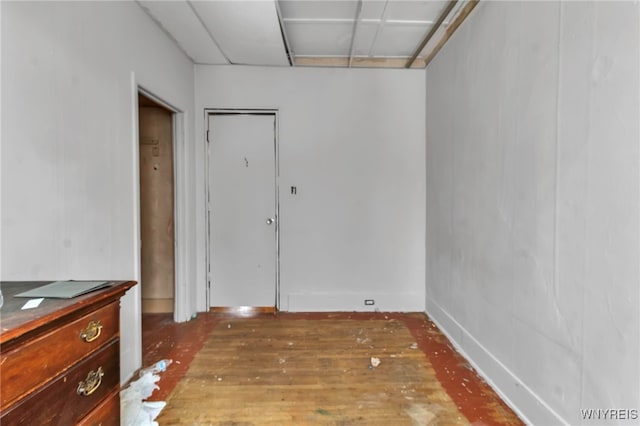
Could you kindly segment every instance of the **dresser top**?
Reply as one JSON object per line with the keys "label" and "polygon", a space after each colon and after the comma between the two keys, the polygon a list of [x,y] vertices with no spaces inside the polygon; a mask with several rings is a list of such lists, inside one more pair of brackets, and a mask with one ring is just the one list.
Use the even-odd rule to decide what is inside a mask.
{"label": "dresser top", "polygon": [[108,287],[69,299],[63,299],[45,298],[37,308],[23,310],[21,309],[30,298],[13,297],[17,294],[49,283],[52,281],[42,281],[40,282],[0,282],[0,287],[4,300],[3,305],[0,309],[0,345],[12,340],[25,337],[44,326],[53,326],[60,321],[64,321],[66,317],[81,312],[90,310],[118,299],[129,289],[135,285],[136,281],[110,281]]}

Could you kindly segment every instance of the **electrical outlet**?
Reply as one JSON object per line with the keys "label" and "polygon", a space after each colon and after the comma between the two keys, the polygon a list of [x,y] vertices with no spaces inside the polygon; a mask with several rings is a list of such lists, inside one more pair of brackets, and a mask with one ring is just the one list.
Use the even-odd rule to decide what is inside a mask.
{"label": "electrical outlet", "polygon": [[375,301],[372,299],[365,299],[364,301],[364,305],[367,306],[371,306],[375,305]]}

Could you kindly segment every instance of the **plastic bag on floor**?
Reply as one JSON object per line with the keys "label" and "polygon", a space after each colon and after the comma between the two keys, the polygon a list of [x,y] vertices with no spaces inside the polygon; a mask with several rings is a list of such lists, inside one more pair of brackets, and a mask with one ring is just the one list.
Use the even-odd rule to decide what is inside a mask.
{"label": "plastic bag on floor", "polygon": [[155,383],[161,378],[150,370],[141,375],[139,379],[133,382],[125,389],[121,391],[121,426],[159,426],[155,419],[167,403],[162,401],[154,402],[143,401],[152,395],[154,390],[159,388]]}

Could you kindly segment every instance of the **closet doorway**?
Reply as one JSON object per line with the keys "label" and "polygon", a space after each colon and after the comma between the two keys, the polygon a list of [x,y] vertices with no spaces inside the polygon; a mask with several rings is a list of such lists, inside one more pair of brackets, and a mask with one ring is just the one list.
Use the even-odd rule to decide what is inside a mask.
{"label": "closet doorway", "polygon": [[139,141],[140,210],[141,254],[141,303],[142,313],[174,313],[175,268],[174,185],[174,155],[173,151],[174,141],[174,112],[140,93],[138,97]]}

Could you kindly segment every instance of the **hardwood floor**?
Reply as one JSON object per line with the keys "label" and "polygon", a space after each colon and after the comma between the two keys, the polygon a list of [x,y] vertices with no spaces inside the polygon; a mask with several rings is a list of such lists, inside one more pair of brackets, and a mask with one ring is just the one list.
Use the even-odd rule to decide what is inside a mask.
{"label": "hardwood floor", "polygon": [[[143,366],[164,358],[175,361],[161,377],[160,388],[152,396],[151,400],[166,400],[176,386],[185,376],[193,360],[215,328],[232,326],[232,321],[242,317],[251,317],[254,321],[250,327],[280,327],[290,320],[303,320],[315,322],[319,328],[336,327],[336,330],[347,330],[350,321],[371,321],[368,334],[376,338],[376,350],[381,353],[394,342],[384,342],[384,335],[377,335],[375,331],[395,322],[403,325],[417,344],[416,353],[422,353],[422,359],[434,373],[439,389],[443,389],[453,405],[450,405],[449,422],[439,422],[433,424],[450,424],[462,414],[462,423],[481,425],[519,425],[523,424],[453,348],[446,338],[424,314],[382,313],[322,313],[294,314],[282,313],[272,314],[241,312],[236,314],[222,313],[199,314],[197,318],[187,323],[175,324],[169,314],[144,314],[143,319]],[[329,410],[322,407],[316,409],[319,424],[339,424],[327,422]],[[264,342],[246,340],[252,338],[245,333],[243,337],[243,344],[255,346],[257,351],[264,352]],[[327,341],[324,349],[314,344],[313,350],[319,353],[331,350],[340,343]],[[348,370],[355,367],[349,363],[350,356],[340,356],[341,368]],[[304,375],[314,374],[319,375],[327,374],[320,363],[315,374],[305,370]],[[262,422],[261,413],[256,413],[256,425]],[[439,418],[446,419],[448,414],[440,412]],[[385,387],[390,388],[399,384],[386,383]],[[225,358],[219,358],[223,354],[217,354],[216,363]],[[379,416],[384,425],[384,415],[380,411]],[[230,354],[227,363],[234,363]],[[234,325],[238,331],[241,323]],[[293,329],[285,333],[295,334]],[[263,393],[270,389],[265,385]],[[402,374],[395,374],[401,379]],[[317,423],[308,419],[310,423]]]}

